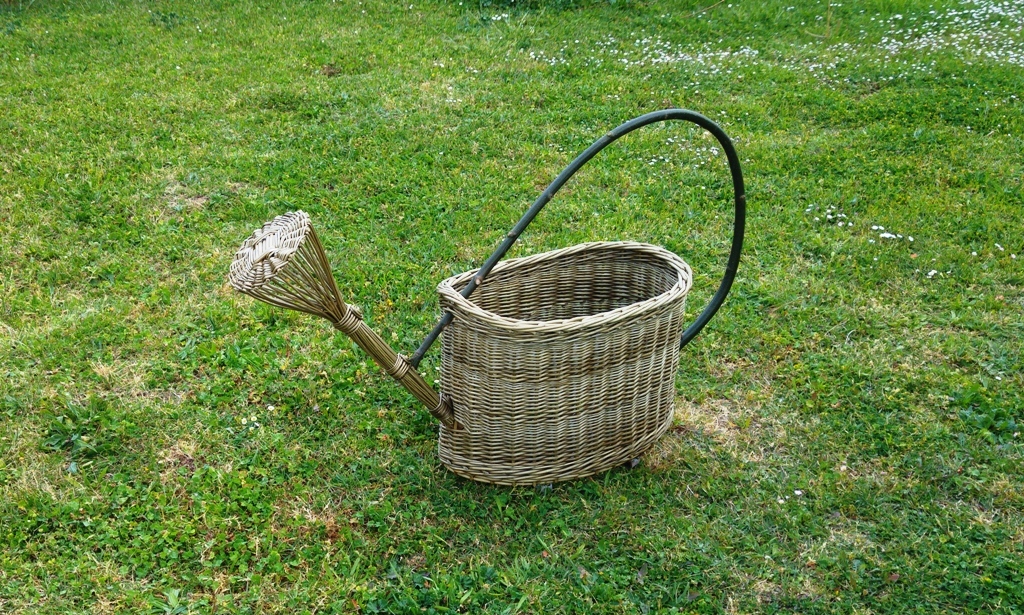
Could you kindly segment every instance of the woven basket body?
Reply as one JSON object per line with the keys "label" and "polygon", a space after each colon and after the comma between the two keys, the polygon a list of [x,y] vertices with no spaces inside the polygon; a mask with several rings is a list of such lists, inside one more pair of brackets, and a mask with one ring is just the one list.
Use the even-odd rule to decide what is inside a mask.
{"label": "woven basket body", "polygon": [[685,300],[691,281],[691,270],[677,255],[656,246],[629,242],[597,242],[499,263],[469,300],[459,294],[476,272],[472,271],[447,279],[438,286],[442,307],[455,317],[443,334],[442,391],[452,402],[457,426],[441,428],[439,450],[441,461],[456,473],[475,480],[501,484],[535,484],[585,477],[628,461],[648,449],[671,424]]}

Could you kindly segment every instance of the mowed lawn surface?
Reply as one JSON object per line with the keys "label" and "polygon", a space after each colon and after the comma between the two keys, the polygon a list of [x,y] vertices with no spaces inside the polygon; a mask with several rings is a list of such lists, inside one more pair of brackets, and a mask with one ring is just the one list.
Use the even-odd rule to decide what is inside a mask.
{"label": "mowed lawn surface", "polygon": [[[587,2],[513,7],[451,2],[37,2],[0,6],[0,611],[7,613],[445,613],[754,613],[1021,612],[1024,608],[1024,358],[1024,146],[1024,6],[1018,1],[721,2]],[[639,466],[553,486],[505,488],[467,482],[439,464],[433,419],[351,344],[322,321],[260,305],[229,290],[225,275],[235,248],[263,220],[295,208],[311,213],[349,299],[399,351],[410,353],[438,316],[436,282],[481,263],[539,191],[579,152],[605,131],[638,114],[672,106],[694,109],[718,121],[736,141],[749,194],[748,241],[734,292],[709,328],[681,353],[676,424]],[[720,151],[696,130],[679,124],[646,128],[605,150],[548,206],[512,253],[521,256],[589,240],[628,239],[662,244],[688,260],[697,274],[687,313],[693,317],[716,288],[729,242],[731,188]],[[437,350],[422,364],[430,381],[438,377]]]}

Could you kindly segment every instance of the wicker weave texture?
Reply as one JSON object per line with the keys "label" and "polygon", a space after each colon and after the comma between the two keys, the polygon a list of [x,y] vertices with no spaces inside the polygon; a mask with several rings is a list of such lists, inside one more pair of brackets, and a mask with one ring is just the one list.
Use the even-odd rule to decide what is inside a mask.
{"label": "wicker weave texture", "polygon": [[439,457],[454,472],[471,479],[498,484],[538,484],[584,477],[629,461],[652,446],[671,424],[685,301],[693,277],[687,264],[674,254],[657,246],[631,242],[591,243],[499,263],[469,300],[458,294],[476,272],[472,270],[444,281],[438,286],[442,307],[456,316],[443,334],[442,389],[455,412],[455,427],[441,426]]}

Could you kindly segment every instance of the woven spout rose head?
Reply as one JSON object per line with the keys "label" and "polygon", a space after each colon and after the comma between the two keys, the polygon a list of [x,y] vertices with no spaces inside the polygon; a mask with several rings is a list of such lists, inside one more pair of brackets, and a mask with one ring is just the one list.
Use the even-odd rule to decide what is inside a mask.
{"label": "woven spout rose head", "polygon": [[295,211],[278,216],[255,231],[243,244],[236,254],[230,268],[228,281],[238,291],[275,306],[291,309],[320,316],[336,322],[343,318],[348,309],[341,299],[323,248],[305,212]]}

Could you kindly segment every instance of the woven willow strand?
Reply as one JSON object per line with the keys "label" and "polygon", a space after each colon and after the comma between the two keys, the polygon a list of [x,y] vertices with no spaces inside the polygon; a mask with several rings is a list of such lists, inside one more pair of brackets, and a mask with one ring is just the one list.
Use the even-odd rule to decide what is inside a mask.
{"label": "woven willow strand", "polygon": [[238,291],[275,306],[300,311],[327,319],[336,328],[343,332],[374,359],[377,364],[421,401],[442,424],[455,427],[450,405],[429,386],[403,355],[398,354],[378,335],[364,323],[359,309],[344,302],[341,298],[322,245],[305,212],[297,211],[279,216],[254,232],[239,249],[230,267],[229,282]]}

